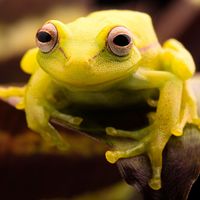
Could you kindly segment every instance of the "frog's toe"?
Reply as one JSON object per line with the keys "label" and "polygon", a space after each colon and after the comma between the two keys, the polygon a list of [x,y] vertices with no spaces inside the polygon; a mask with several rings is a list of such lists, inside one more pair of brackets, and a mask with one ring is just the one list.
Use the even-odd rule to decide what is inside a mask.
{"label": "frog's toe", "polygon": [[106,130],[107,135],[114,136],[118,136],[118,132],[117,129],[116,129],[112,127],[107,127]]}
{"label": "frog's toe", "polygon": [[196,118],[192,120],[192,124],[196,125],[200,130],[200,118]]}
{"label": "frog's toe", "polygon": [[149,185],[152,189],[157,190],[159,190],[161,187],[161,179],[159,178],[153,178],[149,180]]}
{"label": "frog's toe", "polygon": [[107,151],[105,155],[108,162],[112,163],[112,164],[114,163],[118,160],[122,158],[128,158],[143,154],[145,151],[145,147],[144,143],[138,143],[138,144],[131,148],[124,150],[108,151]]}
{"label": "frog's toe", "polygon": [[65,151],[65,152],[69,150],[70,146],[68,143],[64,142],[57,145],[57,146],[59,150],[64,151]]}
{"label": "frog's toe", "polygon": [[182,136],[183,134],[183,129],[184,128],[177,126],[171,129],[171,133],[175,136]]}
{"label": "frog's toe", "polygon": [[105,155],[107,161],[111,163],[112,164],[114,164],[119,158],[117,154],[117,151],[113,152],[115,151],[107,151]]}
{"label": "frog's toe", "polygon": [[59,112],[60,111],[55,111],[53,112],[52,112],[51,116],[56,119],[63,120],[61,121],[67,122],[73,125],[78,126],[82,123],[83,119],[80,117],[73,116]]}
{"label": "frog's toe", "polygon": [[83,119],[80,117],[72,117],[72,118],[68,120],[68,122],[74,125],[78,126],[82,123]]}

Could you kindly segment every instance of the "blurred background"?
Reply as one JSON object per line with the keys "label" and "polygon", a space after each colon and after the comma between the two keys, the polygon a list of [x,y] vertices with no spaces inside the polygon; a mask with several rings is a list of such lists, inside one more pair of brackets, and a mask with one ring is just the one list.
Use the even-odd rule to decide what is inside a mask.
{"label": "blurred background", "polygon": [[[27,129],[25,119],[24,112],[16,110],[3,102],[0,102],[0,199],[21,199],[42,199],[40,200],[53,199],[88,200],[96,199],[113,200],[126,200],[141,199],[140,195],[132,188],[123,182],[115,165],[111,165],[105,161],[104,153],[108,146],[85,136],[72,132],[61,129],[63,135],[70,143],[72,147],[68,153],[64,154],[49,146],[36,134]],[[51,0],[0,0],[0,85],[23,84],[28,80],[29,76],[23,73],[19,66],[20,60],[25,51],[30,48],[35,46],[35,34],[37,30],[46,20],[53,19],[58,19],[65,23],[72,21],[78,17],[84,16],[93,11],[107,9],[126,9],[142,11],[148,13],[152,16],[156,32],[161,43],[172,37],[181,41],[192,54],[198,69],[200,69],[200,0],[90,0],[59,0],[55,1]],[[191,194],[189,199],[193,199]]]}

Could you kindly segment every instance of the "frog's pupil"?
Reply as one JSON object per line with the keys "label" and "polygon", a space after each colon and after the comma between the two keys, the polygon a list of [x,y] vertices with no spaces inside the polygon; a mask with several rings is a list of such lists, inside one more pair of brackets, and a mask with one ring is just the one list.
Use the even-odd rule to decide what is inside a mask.
{"label": "frog's pupil", "polygon": [[118,46],[123,46],[121,47],[126,46],[131,42],[131,39],[128,35],[124,34],[119,34],[121,35],[117,35],[113,40],[113,43]]}
{"label": "frog's pupil", "polygon": [[51,41],[52,38],[50,34],[46,32],[42,31],[41,31],[37,33],[37,38],[40,42],[45,43]]}

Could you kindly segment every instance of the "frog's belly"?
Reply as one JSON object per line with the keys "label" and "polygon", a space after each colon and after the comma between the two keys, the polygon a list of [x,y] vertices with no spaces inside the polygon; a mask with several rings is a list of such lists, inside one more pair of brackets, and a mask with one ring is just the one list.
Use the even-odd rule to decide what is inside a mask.
{"label": "frog's belly", "polygon": [[157,92],[154,91],[146,90],[136,91],[124,91],[115,91],[100,93],[72,93],[67,97],[71,99],[71,105],[62,111],[63,112],[75,116],[79,116],[84,119],[81,125],[81,129],[87,133],[91,132],[92,134],[99,133],[97,134],[104,133],[105,135],[105,127],[112,126],[118,128],[127,130],[127,129],[131,130],[143,127],[145,123],[148,124],[147,113],[154,110],[147,104],[146,100]]}
{"label": "frog's belly", "polygon": [[89,92],[91,93],[84,92],[74,93],[70,93],[68,98],[70,99],[71,104],[72,108],[73,106],[77,107],[81,107],[85,109],[105,109],[110,108],[115,109],[119,109],[123,108],[140,104],[146,102],[147,99],[151,97],[156,96],[157,91],[153,90],[140,90],[136,91],[130,90],[118,90],[114,91],[108,91],[99,93],[97,92]]}

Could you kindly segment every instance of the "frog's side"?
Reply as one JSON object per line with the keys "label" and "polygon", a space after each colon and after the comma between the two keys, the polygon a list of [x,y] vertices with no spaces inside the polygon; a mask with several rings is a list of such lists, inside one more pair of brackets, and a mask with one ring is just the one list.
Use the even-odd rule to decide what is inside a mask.
{"label": "frog's side", "polygon": [[160,178],[162,165],[162,152],[167,142],[172,134],[177,136],[182,135],[182,130],[187,122],[200,125],[197,113],[196,103],[186,81],[193,75],[195,68],[193,60],[190,54],[180,43],[175,40],[169,40],[161,47],[154,32],[150,17],[144,13],[129,11],[122,11],[113,10],[96,12],[84,18],[80,18],[69,24],[65,25],[59,21],[53,20],[48,22],[37,32],[36,41],[39,48],[33,49],[27,52],[24,57],[21,64],[24,71],[32,74],[31,78],[25,88],[18,88],[0,89],[0,96],[7,98],[14,96],[20,96],[22,100],[17,106],[18,108],[25,109],[28,125],[32,129],[38,132],[46,139],[52,140],[58,147],[62,148],[67,146],[62,141],[59,134],[56,130],[49,122],[50,117],[58,118],[78,127],[83,119],[78,116],[73,116],[59,112],[64,108],[81,104],[87,108],[91,106],[119,108],[127,105],[134,106],[141,101],[150,98],[151,93],[141,91],[146,90],[159,89],[159,98],[157,102],[150,101],[156,106],[156,113],[154,114],[153,121],[148,127],[134,132],[119,130],[107,126],[106,130],[107,134],[116,137],[127,137],[138,141],[136,146],[130,149],[119,151],[107,151],[106,156],[107,160],[112,163],[116,162],[119,158],[126,158],[144,153],[149,156],[152,166],[152,178],[150,181],[150,186],[155,189],[159,189],[161,186]]}

